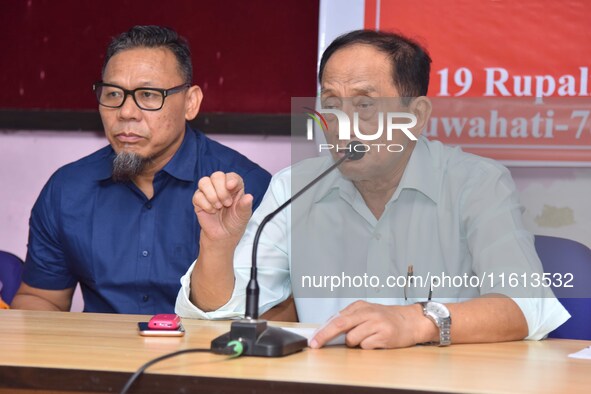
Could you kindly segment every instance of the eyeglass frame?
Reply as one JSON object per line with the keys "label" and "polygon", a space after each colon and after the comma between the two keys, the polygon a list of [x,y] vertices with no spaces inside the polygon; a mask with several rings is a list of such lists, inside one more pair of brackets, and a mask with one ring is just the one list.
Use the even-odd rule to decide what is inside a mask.
{"label": "eyeglass frame", "polygon": [[[147,87],[140,87],[132,90],[126,89],[120,86],[114,84],[106,83],[100,81],[93,84],[93,90],[99,105],[109,108],[121,108],[125,103],[128,96],[132,97],[134,102],[139,109],[146,111],[158,111],[163,108],[166,97],[191,87],[191,83],[186,83],[167,89]],[[124,93],[124,97],[120,105],[116,106],[111,106],[103,104],[100,101],[97,92],[97,87],[104,87],[106,86],[121,89]],[[158,92],[162,95],[162,102],[160,107],[152,109],[148,108],[143,108],[137,101],[135,93],[140,90],[146,90]]]}

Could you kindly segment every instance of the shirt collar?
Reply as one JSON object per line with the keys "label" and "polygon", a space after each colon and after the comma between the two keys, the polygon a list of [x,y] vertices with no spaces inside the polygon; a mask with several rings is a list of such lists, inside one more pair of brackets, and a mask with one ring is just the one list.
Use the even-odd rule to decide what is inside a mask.
{"label": "shirt collar", "polygon": [[102,154],[102,159],[97,162],[97,166],[95,168],[95,179],[99,181],[105,181],[111,179],[112,175],[112,163],[115,156],[115,153],[111,146],[104,147],[104,154]]}
{"label": "shirt collar", "polygon": [[[195,168],[197,160],[197,135],[186,125],[185,134],[181,145],[170,161],[166,164],[162,170],[172,176],[180,180],[193,182]],[[112,175],[112,161],[116,154],[110,146],[104,157],[99,163],[96,170],[96,179],[100,181],[111,179]]]}
{"label": "shirt collar", "polygon": [[391,202],[397,199],[402,190],[407,189],[411,189],[420,192],[436,203],[439,201],[440,193],[441,169],[436,158],[430,148],[428,141],[425,137],[421,136],[417,141],[398,187],[393,196]]}
{"label": "shirt collar", "polygon": [[[436,203],[439,201],[440,193],[441,169],[434,156],[435,152],[431,152],[427,138],[420,136],[416,144],[406,167],[399,185],[396,190],[389,203],[396,200],[400,194],[402,190],[407,189],[415,190],[423,194]],[[319,202],[335,190],[338,190],[343,198],[350,203],[353,203],[357,198],[361,198],[353,183],[347,179],[343,177],[339,171],[335,170],[332,174],[328,175],[326,180],[318,190],[315,202]],[[323,169],[327,168],[334,162],[328,157],[323,164]]]}
{"label": "shirt collar", "polygon": [[[339,170],[335,169],[316,185],[316,196],[313,202],[317,203],[334,192],[338,192],[345,200],[351,203],[354,199],[356,194],[358,193],[353,183],[349,180],[343,177]],[[332,165],[335,164],[331,156],[323,158],[324,160],[317,170],[315,170],[315,176],[307,181],[309,182]]]}
{"label": "shirt collar", "polygon": [[162,170],[177,179],[190,182],[194,180],[195,171],[197,159],[197,138],[196,133],[191,130],[187,123],[183,142],[171,160],[166,164]]}

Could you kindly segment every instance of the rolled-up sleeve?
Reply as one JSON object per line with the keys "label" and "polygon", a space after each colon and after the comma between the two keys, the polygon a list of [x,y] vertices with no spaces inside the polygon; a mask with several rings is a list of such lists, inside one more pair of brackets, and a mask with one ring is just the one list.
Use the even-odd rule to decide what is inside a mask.
{"label": "rolled-up sleeve", "polygon": [[531,340],[538,340],[543,339],[552,331],[561,325],[569,319],[570,315],[562,305],[556,298],[512,298],[520,308],[524,315],[528,325],[528,336],[524,339]]}
{"label": "rolled-up sleeve", "polygon": [[[196,264],[196,260],[190,267],[185,275],[181,279],[181,288],[178,294],[175,306],[175,313],[182,317],[189,318],[193,318],[213,320],[220,319],[231,319],[240,317],[244,315],[245,301],[244,292],[242,297],[240,294],[233,294],[230,300],[223,306],[217,310],[208,312],[203,311],[193,304],[190,300],[190,287],[191,275]],[[236,285],[233,292],[236,293]]]}

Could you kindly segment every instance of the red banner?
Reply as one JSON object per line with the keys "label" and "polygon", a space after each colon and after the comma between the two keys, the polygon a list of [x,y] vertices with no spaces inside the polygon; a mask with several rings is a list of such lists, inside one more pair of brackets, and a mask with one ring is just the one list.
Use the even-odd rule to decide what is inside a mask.
{"label": "red banner", "polygon": [[528,0],[517,2],[506,0],[489,1],[447,0],[365,0],[365,27],[398,32],[415,39],[427,48],[433,60],[429,96],[434,98],[434,117],[425,132],[429,137],[450,144],[461,145],[465,150],[514,164],[529,165],[591,165],[590,75],[591,63],[591,30],[588,26],[591,15],[591,2],[583,0],[573,1]]}

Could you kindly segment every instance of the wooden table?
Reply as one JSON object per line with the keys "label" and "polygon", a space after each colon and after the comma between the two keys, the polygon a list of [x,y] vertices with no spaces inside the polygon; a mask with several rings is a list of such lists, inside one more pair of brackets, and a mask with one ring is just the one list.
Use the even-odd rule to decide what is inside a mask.
{"label": "wooden table", "polygon": [[[567,355],[591,345],[590,341],[546,340],[472,345],[455,345],[444,348],[420,346],[405,349],[368,351],[343,347],[333,347],[316,350],[306,349],[302,352],[282,358],[245,357],[229,360],[222,356],[206,353],[185,354],[155,365],[133,385],[132,393],[216,393],[320,393],[445,392],[480,393],[591,393],[591,360],[570,359]],[[184,319],[187,335],[182,338],[148,338],[137,335],[136,321],[147,320],[146,316],[22,311],[0,311],[0,393],[67,392],[119,392],[132,372],[148,360],[173,351],[196,347],[209,348],[210,340],[229,329],[229,322],[214,322]]]}

